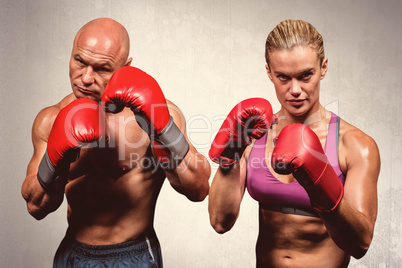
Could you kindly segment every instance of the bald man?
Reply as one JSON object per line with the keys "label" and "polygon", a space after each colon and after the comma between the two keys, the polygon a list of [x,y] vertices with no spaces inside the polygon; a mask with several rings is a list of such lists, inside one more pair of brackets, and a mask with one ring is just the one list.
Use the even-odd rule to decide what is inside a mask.
{"label": "bald man", "polygon": [[[40,111],[33,124],[32,133],[34,152],[27,168],[27,174],[22,186],[22,194],[27,203],[28,212],[39,221],[61,205],[65,194],[68,202],[68,230],[55,255],[54,267],[162,267],[162,262],[160,246],[153,227],[154,214],[157,198],[166,176],[173,188],[193,201],[202,201],[207,196],[209,189],[210,166],[205,157],[198,153],[186,136],[185,120],[179,109],[173,103],[162,98],[160,105],[167,108],[165,112],[171,119],[169,126],[174,126],[173,131],[180,141],[179,148],[171,148],[181,158],[175,165],[164,166],[160,162],[152,139],[139,123],[132,107],[121,109],[112,113],[103,113],[104,107],[99,105],[102,96],[112,76],[118,70],[127,70],[130,75],[115,77],[113,84],[119,83],[124,85],[126,78],[131,88],[136,89],[137,80],[151,81],[152,90],[162,96],[161,90],[150,76],[135,68],[130,66],[132,60],[129,56],[129,37],[125,28],[113,19],[102,18],[91,21],[82,27],[75,37],[69,66],[70,79],[73,92],[58,103]],[[132,71],[139,74],[138,79],[133,79]],[[152,117],[158,118],[162,114],[151,114]],[[109,88],[109,92],[117,90]]]}

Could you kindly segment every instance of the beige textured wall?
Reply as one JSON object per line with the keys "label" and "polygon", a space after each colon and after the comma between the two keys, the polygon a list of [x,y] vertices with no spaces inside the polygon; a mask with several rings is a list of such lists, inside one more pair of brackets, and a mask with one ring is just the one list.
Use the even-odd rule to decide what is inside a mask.
{"label": "beige textured wall", "polygon": [[[166,1],[92,0],[86,1],[36,0],[0,0],[0,87],[1,93],[0,104],[1,123],[0,138],[0,267],[50,267],[55,250],[64,235],[66,224],[66,205],[41,221],[36,221],[26,212],[25,203],[20,194],[20,188],[32,150],[30,131],[35,116],[41,108],[55,103],[70,92],[68,76],[68,61],[74,35],[85,22],[98,17],[112,17],[125,25],[131,36],[131,54],[134,58],[133,65],[143,69],[155,77],[163,88],[165,95],[182,109],[189,123],[190,137],[199,150],[206,154],[214,132],[219,128],[222,118],[236,102],[248,97],[260,96],[270,100],[276,111],[279,106],[272,87],[264,71],[264,42],[269,31],[284,18],[303,19],[312,23],[323,34],[329,63],[329,71],[322,84],[321,102],[337,112],[343,118],[372,136],[378,143],[382,158],[382,168],[379,180],[379,212],[373,243],[367,255],[362,260],[352,260],[350,267],[402,267],[402,181],[399,176],[402,172],[401,122],[402,22],[402,3],[398,0],[357,0],[351,1],[313,0],[297,1],[247,0]],[[257,234],[258,204],[245,194],[238,222],[228,234],[217,235],[209,225],[206,200],[201,203],[192,203],[174,191],[166,181],[161,192],[156,211],[155,227],[161,241],[165,267],[255,267],[254,247]]]}

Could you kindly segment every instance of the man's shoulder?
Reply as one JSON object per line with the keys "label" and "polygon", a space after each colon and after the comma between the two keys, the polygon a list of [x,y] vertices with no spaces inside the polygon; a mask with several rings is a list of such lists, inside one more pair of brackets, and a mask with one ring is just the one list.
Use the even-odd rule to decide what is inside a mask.
{"label": "man's shoulder", "polygon": [[178,123],[175,121],[183,121],[185,122],[184,116],[182,112],[178,106],[170,100],[166,99],[167,106],[169,110],[170,115],[174,118],[175,122]]}
{"label": "man's shoulder", "polygon": [[52,126],[54,121],[61,109],[62,109],[74,100],[75,98],[73,94],[70,94],[65,97],[59,102],[53,105],[43,108],[38,114],[34,122],[34,130],[35,128],[44,129],[50,129]]}
{"label": "man's shoulder", "polygon": [[180,109],[179,108],[176,104],[171,101],[167,99],[166,98],[166,102],[169,110],[173,110],[181,113]]}
{"label": "man's shoulder", "polygon": [[76,99],[74,95],[74,94],[71,93],[63,98],[62,100],[55,104],[44,108],[40,111],[38,115],[56,114],[57,115],[60,111],[62,109],[65,107],[74,100]]}

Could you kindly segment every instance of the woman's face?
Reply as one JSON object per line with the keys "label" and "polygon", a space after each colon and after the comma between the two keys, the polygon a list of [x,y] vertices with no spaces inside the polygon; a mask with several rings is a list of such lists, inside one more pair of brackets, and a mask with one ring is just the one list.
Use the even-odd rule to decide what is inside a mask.
{"label": "woman's face", "polygon": [[266,66],[268,75],[275,87],[277,98],[286,112],[294,116],[308,116],[317,110],[319,106],[319,98],[320,82],[325,76],[327,69],[328,61],[326,57],[321,66],[317,51],[312,47],[297,46],[291,49],[275,50],[269,53],[270,60],[270,64]]}

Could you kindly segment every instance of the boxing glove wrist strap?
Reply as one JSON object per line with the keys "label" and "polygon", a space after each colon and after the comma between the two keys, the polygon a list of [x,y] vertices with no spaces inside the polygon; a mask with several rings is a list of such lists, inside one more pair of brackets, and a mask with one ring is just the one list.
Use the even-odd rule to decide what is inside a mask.
{"label": "boxing glove wrist strap", "polygon": [[339,204],[343,197],[344,191],[343,185],[330,165],[328,163],[319,178],[315,180],[312,184],[308,185],[304,182],[308,181],[299,177],[306,178],[306,175],[300,177],[300,172],[296,172],[294,175],[298,180],[301,185],[305,188],[310,198],[311,204],[313,208],[317,211],[322,212],[329,212],[334,210]]}
{"label": "boxing glove wrist strap", "polygon": [[59,173],[57,168],[51,161],[48,156],[47,151],[46,151],[41,161],[38,169],[37,176],[39,182],[44,189],[45,191],[50,192],[54,191],[54,183],[57,179],[59,177]]}
{"label": "boxing glove wrist strap", "polygon": [[174,122],[171,116],[168,123],[162,131],[156,136],[156,140],[161,144],[169,151],[174,164],[173,168],[177,167],[187,154],[189,150],[189,145],[186,139],[183,134]]}

